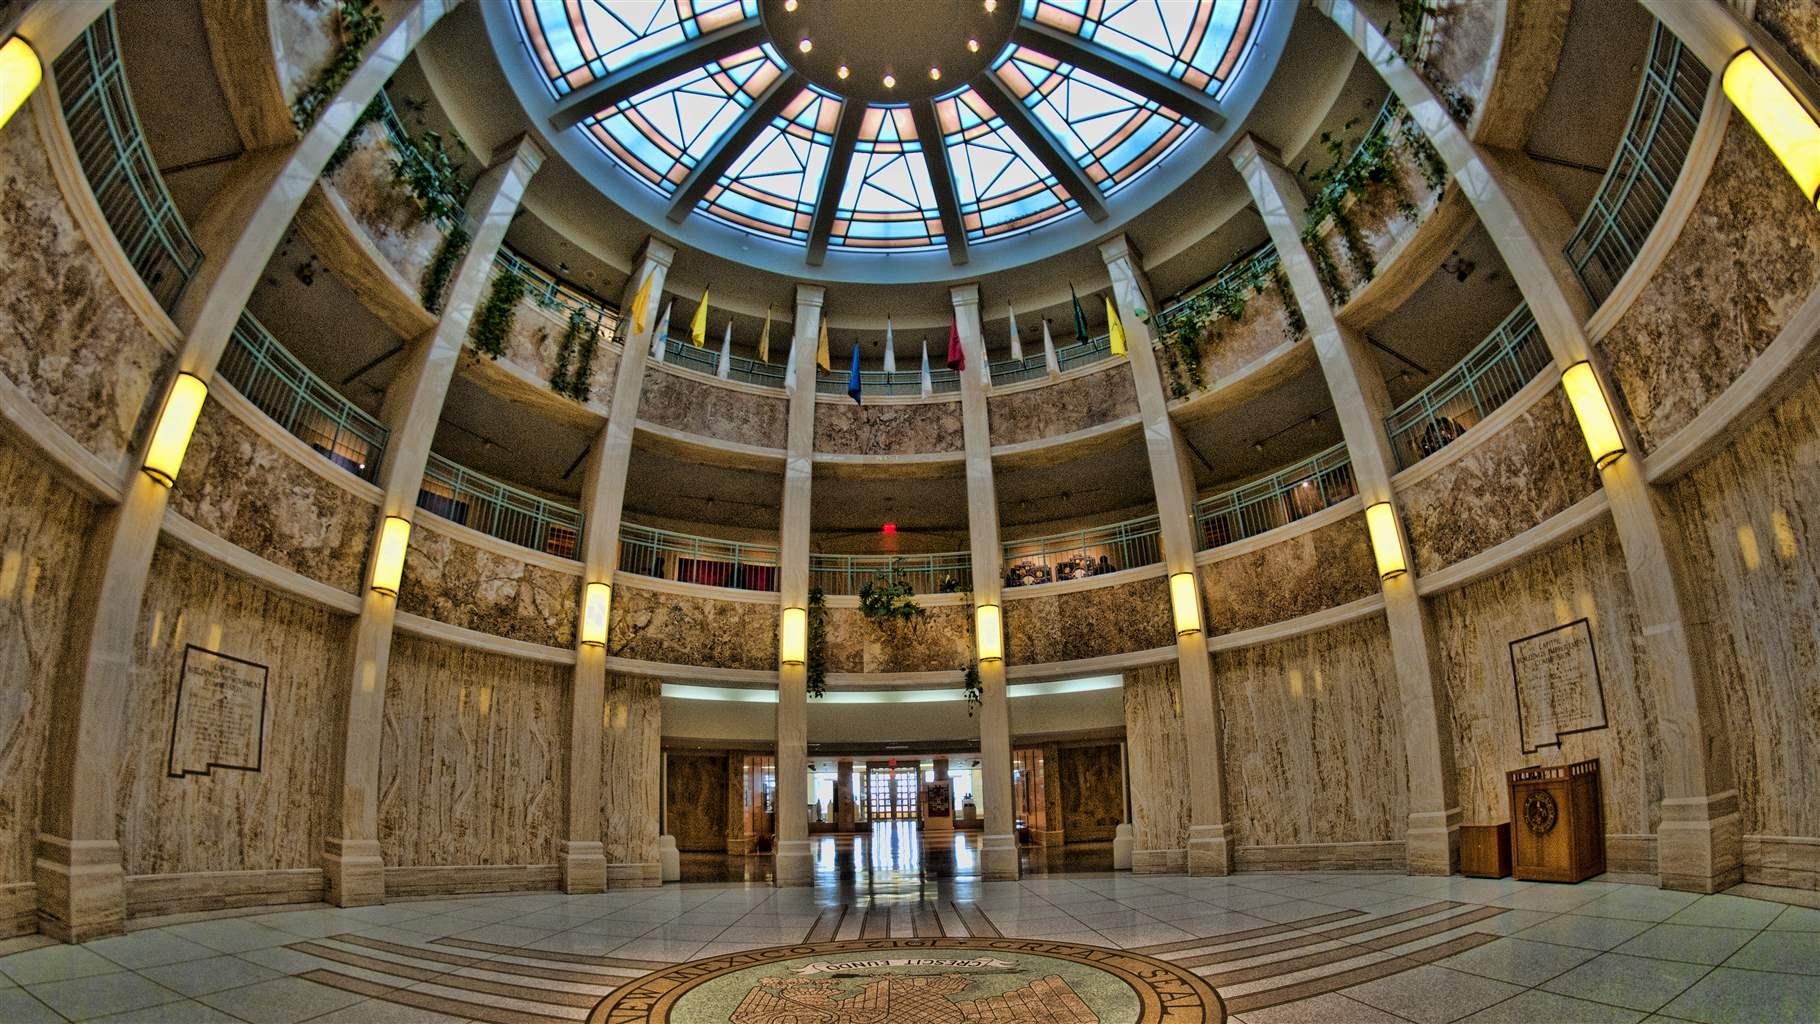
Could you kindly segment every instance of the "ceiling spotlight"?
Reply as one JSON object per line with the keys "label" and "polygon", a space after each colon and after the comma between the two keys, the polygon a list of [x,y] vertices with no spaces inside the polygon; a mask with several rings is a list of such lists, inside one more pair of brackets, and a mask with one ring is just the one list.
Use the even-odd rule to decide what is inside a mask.
{"label": "ceiling spotlight", "polygon": [[930,80],[939,81],[941,77],[941,72],[939,67],[931,67],[929,73]]}
{"label": "ceiling spotlight", "polygon": [[785,0],[784,7],[785,11],[793,13],[797,10],[798,4],[798,0]]}
{"label": "ceiling spotlight", "polygon": [[997,5],[997,0],[984,0],[984,8],[988,14],[995,12]]}
{"label": "ceiling spotlight", "polygon": [[844,80],[848,78],[850,74],[850,70],[848,66],[842,63],[837,69],[837,75],[840,79]]}
{"label": "ceiling spotlight", "polygon": [[799,51],[803,53],[809,53],[812,49],[813,44],[810,38],[805,37],[800,40],[798,45]]}
{"label": "ceiling spotlight", "polygon": [[892,74],[888,73],[883,76],[883,85],[888,89],[894,88],[896,83],[895,77]]}
{"label": "ceiling spotlight", "polygon": [[975,38],[969,38],[967,45],[969,51],[977,53],[979,51],[980,47],[979,41]]}

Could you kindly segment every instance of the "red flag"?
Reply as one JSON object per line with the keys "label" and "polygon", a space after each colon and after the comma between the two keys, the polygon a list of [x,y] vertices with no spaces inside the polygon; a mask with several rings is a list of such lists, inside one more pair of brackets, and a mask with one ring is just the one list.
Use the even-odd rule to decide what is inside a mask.
{"label": "red flag", "polygon": [[957,371],[963,371],[965,367],[964,351],[961,345],[957,322],[951,319],[950,335],[946,365],[951,369]]}

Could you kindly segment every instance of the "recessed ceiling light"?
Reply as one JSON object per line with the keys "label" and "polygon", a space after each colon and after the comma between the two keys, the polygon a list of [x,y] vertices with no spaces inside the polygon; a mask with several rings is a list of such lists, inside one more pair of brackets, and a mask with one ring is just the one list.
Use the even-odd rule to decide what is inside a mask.
{"label": "recessed ceiling light", "polygon": [[788,12],[796,12],[798,5],[798,0],[785,0],[784,9]]}
{"label": "recessed ceiling light", "polygon": [[850,70],[848,66],[842,63],[837,69],[837,74],[840,79],[844,80],[848,78],[850,74]]}
{"label": "recessed ceiling light", "polygon": [[883,84],[887,89],[894,88],[896,82],[895,77],[891,74],[887,73],[883,78]]}
{"label": "recessed ceiling light", "polygon": [[799,51],[803,53],[809,53],[812,49],[812,40],[805,36],[799,43]]}
{"label": "recessed ceiling light", "polygon": [[970,52],[978,52],[980,48],[979,41],[975,38],[970,38],[967,45]]}
{"label": "recessed ceiling light", "polygon": [[941,72],[939,67],[931,67],[929,73],[931,80],[939,81],[941,77]]}
{"label": "recessed ceiling light", "polygon": [[997,0],[984,0],[984,8],[988,14],[995,12],[997,5]]}

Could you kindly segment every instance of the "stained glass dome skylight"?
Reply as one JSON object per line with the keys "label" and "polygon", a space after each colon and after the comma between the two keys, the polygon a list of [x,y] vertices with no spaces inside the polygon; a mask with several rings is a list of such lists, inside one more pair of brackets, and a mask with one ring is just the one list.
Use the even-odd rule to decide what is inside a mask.
{"label": "stained glass dome skylight", "polygon": [[954,263],[966,262],[971,245],[987,246],[1081,216],[1103,222],[1112,201],[1198,136],[1226,124],[1222,102],[1248,64],[1271,0],[515,0],[513,24],[553,106],[550,128],[584,138],[645,188],[675,223],[696,215],[756,238],[803,248],[808,263],[820,264],[828,253],[947,251]]}

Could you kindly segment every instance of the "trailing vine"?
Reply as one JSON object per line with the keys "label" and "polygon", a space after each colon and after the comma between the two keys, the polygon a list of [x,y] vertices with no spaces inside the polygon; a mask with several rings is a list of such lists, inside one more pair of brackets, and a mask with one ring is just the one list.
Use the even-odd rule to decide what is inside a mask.
{"label": "trailing vine", "polygon": [[579,401],[586,401],[591,391],[592,365],[599,338],[599,326],[589,321],[582,309],[578,308],[572,311],[557,351],[550,381],[552,389],[558,393]]}
{"label": "trailing vine", "polygon": [[1271,250],[1256,255],[1224,272],[1207,288],[1171,310],[1168,325],[1159,333],[1171,392],[1174,397],[1182,397],[1204,386],[1202,362],[1203,341],[1212,325],[1222,320],[1238,321],[1242,318],[1251,298],[1268,288],[1277,291],[1286,312],[1285,334],[1290,341],[1301,335],[1306,327],[1275,252]]}
{"label": "trailing vine", "polygon": [[[395,182],[407,189],[415,199],[425,219],[445,225],[459,225],[463,217],[466,191],[459,178],[460,163],[446,146],[440,133],[426,128],[416,136],[407,135],[396,141],[400,152],[390,160]],[[456,137],[453,144],[465,150],[465,145]]]}
{"label": "trailing vine", "polygon": [[447,233],[439,244],[432,260],[426,268],[422,283],[421,300],[426,310],[434,315],[441,312],[455,268],[467,250],[471,239],[465,227],[456,223]]}
{"label": "trailing vine", "polygon": [[333,98],[358,68],[366,48],[383,30],[384,18],[375,0],[341,0],[337,8],[339,44],[329,60],[317,74],[315,80],[298,95],[292,103],[293,123],[300,132],[306,132],[313,127]]}
{"label": "trailing vine", "polygon": [[864,583],[858,588],[859,608],[868,620],[875,622],[895,620],[907,622],[925,619],[928,611],[915,601],[911,584],[894,559],[886,573]]}
{"label": "trailing vine", "polygon": [[809,697],[819,699],[826,695],[827,657],[826,651],[827,635],[825,616],[825,594],[820,587],[812,587],[808,592],[806,671],[806,690]]}
{"label": "trailing vine", "polygon": [[495,275],[486,299],[476,315],[470,332],[476,349],[496,360],[503,354],[514,323],[518,304],[525,294],[525,284],[520,275],[509,273]]}
{"label": "trailing vine", "polygon": [[983,685],[977,660],[969,663],[963,671],[963,693],[968,705],[968,713],[971,718],[975,710],[980,706],[983,698]]}

